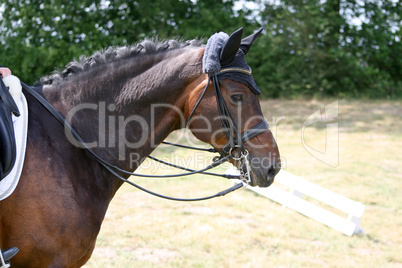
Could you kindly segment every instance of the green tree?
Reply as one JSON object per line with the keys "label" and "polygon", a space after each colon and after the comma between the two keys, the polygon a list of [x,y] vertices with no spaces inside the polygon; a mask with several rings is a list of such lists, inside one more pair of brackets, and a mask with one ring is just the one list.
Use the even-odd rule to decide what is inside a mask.
{"label": "green tree", "polygon": [[94,0],[33,0],[29,1],[13,0],[6,0],[2,5],[3,12],[0,16],[0,41],[3,47],[0,51],[1,64],[8,66],[26,82],[32,83],[41,76],[49,73],[56,68],[60,68],[73,59],[83,55],[89,55],[98,50],[112,46],[136,43],[145,38],[157,36],[161,39],[176,37],[187,39],[198,37],[207,37],[219,30],[231,31],[248,23],[247,12],[240,12],[236,15],[233,9],[234,1],[225,1],[200,0],[196,2],[189,0],[162,0],[154,1],[142,0],[134,1],[118,0],[114,1]]}
{"label": "green tree", "polygon": [[[257,15],[246,8],[234,11],[234,7],[237,1],[231,0],[160,0],[152,1],[140,0],[136,1],[76,0],[32,0],[28,1],[14,0],[5,0],[0,9],[0,42],[2,46],[0,52],[1,64],[10,66],[25,82],[32,83],[40,77],[82,55],[91,55],[94,51],[112,46],[136,43],[144,38],[157,36],[161,39],[179,37],[183,39],[206,38],[218,31],[230,32],[240,27],[244,27],[247,35],[261,25],[266,29],[247,56],[247,60],[253,68],[254,75],[265,96],[274,97],[311,96],[343,96],[381,98],[402,97],[402,66],[401,23],[402,5],[396,0],[387,1],[339,0],[302,0],[260,1],[260,5],[264,7]],[[360,18],[360,23],[353,22],[353,18]]]}
{"label": "green tree", "polygon": [[[319,96],[387,97],[402,96],[401,87],[401,58],[394,56],[401,52],[400,34],[401,28],[401,6],[398,2],[392,1],[316,0],[312,1],[284,0],[277,5],[267,3],[261,17],[267,31],[259,54],[265,53],[263,59],[256,63],[259,72],[270,74],[264,77],[257,76],[267,87],[264,91],[265,95],[274,97],[302,95]],[[352,18],[361,18],[362,22],[361,26],[351,23]]]}
{"label": "green tree", "polygon": [[402,97],[402,60],[399,56],[402,52],[402,5],[397,1],[348,1],[345,6],[354,16],[362,19],[361,25],[350,25],[345,30],[343,34],[342,43],[346,53],[358,61],[355,65],[354,75],[359,78],[354,81],[356,88],[362,89],[367,88],[366,95],[370,97],[384,97],[382,96],[395,97]]}

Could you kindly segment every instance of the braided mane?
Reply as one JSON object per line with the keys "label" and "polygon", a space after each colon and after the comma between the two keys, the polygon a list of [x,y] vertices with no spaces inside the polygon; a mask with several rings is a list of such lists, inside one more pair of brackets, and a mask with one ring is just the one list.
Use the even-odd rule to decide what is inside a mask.
{"label": "braided mane", "polygon": [[66,79],[76,74],[88,71],[96,67],[107,63],[114,62],[131,58],[141,55],[152,55],[158,53],[166,52],[186,47],[198,47],[202,45],[202,41],[194,39],[183,42],[176,40],[169,40],[160,42],[149,39],[147,39],[137,44],[130,46],[126,46],[111,48],[104,50],[97,51],[93,55],[88,57],[82,56],[77,60],[75,60],[67,64],[64,70],[55,71],[52,75],[42,77],[40,81],[44,85],[53,85]]}

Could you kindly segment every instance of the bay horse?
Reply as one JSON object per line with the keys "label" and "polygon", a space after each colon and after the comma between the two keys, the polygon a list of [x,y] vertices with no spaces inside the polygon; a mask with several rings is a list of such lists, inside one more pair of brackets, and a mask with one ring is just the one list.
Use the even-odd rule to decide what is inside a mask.
{"label": "bay horse", "polygon": [[[62,115],[69,121],[73,128],[100,158],[122,169],[134,171],[149,154],[173,131],[187,126],[198,139],[211,145],[221,153],[226,143],[233,141],[232,133],[224,129],[225,123],[231,130],[235,127],[239,133],[244,133],[264,120],[256,94],[244,80],[234,78],[210,79],[211,74],[204,73],[205,57],[208,46],[197,40],[182,42],[173,40],[162,42],[146,40],[137,45],[113,48],[95,53],[90,57],[71,62],[65,69],[41,79],[42,87],[39,93]],[[81,267],[88,261],[94,249],[97,236],[109,204],[123,182],[112,174],[87,151],[68,132],[36,99],[25,92],[29,108],[29,120],[26,158],[19,185],[11,196],[0,202],[1,223],[0,228],[1,237],[0,248],[17,247],[21,250],[11,261],[12,267]],[[249,184],[266,187],[270,185],[280,168],[280,156],[272,133],[267,129],[240,145],[230,149],[229,153],[234,155],[243,146],[248,153],[251,171]],[[257,34],[240,40],[242,29],[226,41],[218,56],[223,67],[235,63],[239,53],[246,54]],[[236,126],[223,117],[221,112],[235,120]],[[236,165],[239,158],[233,157],[230,161]],[[129,174],[119,173],[121,177],[128,178]],[[216,92],[216,87],[220,87],[220,96]],[[219,104],[225,104],[223,108]]]}

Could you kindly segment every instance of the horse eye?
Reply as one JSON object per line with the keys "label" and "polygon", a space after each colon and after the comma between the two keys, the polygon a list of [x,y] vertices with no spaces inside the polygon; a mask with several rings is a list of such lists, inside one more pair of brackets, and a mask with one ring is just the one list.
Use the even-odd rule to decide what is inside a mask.
{"label": "horse eye", "polygon": [[234,102],[240,102],[244,101],[244,95],[242,94],[236,94],[231,96],[231,100]]}

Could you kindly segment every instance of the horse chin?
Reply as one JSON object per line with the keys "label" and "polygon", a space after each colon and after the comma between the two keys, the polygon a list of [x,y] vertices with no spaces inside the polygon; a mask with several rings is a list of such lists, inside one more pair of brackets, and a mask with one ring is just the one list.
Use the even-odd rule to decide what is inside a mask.
{"label": "horse chin", "polygon": [[274,176],[272,177],[268,177],[263,175],[263,172],[260,172],[260,170],[255,170],[254,168],[251,172],[251,180],[249,184],[251,186],[267,187],[271,185],[274,181]]}
{"label": "horse chin", "polygon": [[251,174],[250,179],[251,177],[251,181],[249,184],[250,186],[269,187],[274,181],[275,176],[276,176],[280,169],[280,164],[273,164],[273,165],[263,168],[265,167],[252,167],[251,170]]}

